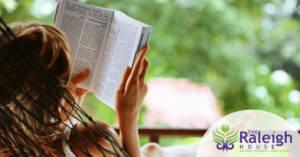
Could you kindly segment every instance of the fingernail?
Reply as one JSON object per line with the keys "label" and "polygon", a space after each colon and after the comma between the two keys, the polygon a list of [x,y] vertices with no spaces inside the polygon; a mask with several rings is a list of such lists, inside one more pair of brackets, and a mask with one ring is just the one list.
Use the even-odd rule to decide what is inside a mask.
{"label": "fingernail", "polygon": [[127,67],[127,65],[124,70],[124,73],[126,71]]}
{"label": "fingernail", "polygon": [[82,75],[86,75],[88,73],[88,69],[85,69],[82,73]]}

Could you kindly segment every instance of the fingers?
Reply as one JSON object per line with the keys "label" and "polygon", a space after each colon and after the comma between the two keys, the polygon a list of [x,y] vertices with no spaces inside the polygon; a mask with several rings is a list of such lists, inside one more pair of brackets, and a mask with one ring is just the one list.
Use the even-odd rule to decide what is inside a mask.
{"label": "fingers", "polygon": [[143,100],[148,92],[148,87],[146,83],[145,82],[143,88],[141,92],[141,98],[142,96]]}
{"label": "fingers", "polygon": [[140,69],[142,65],[143,61],[144,58],[146,54],[150,47],[148,46],[146,46],[146,47],[142,49],[142,51],[139,56],[136,63],[133,68],[132,73],[132,80],[135,81],[139,78]]}
{"label": "fingers", "polygon": [[125,69],[125,71],[122,77],[122,79],[119,86],[118,85],[117,92],[124,93],[127,81],[131,73],[131,71],[130,67],[127,66]]}
{"label": "fingers", "polygon": [[143,88],[142,95],[144,98],[148,92],[148,85],[145,83]]}
{"label": "fingers", "polygon": [[143,63],[143,70],[142,68],[141,72],[139,76],[140,82],[144,82],[146,74],[147,74],[147,71],[150,63],[149,62],[146,58],[144,58]]}
{"label": "fingers", "polygon": [[80,74],[79,74],[74,78],[73,78],[71,82],[73,83],[76,88],[77,86],[77,85],[84,81],[88,76],[89,75],[89,71],[90,70],[86,69]]}
{"label": "fingers", "polygon": [[76,94],[78,95],[82,95],[88,92],[91,92],[87,90],[82,88],[76,88]]}

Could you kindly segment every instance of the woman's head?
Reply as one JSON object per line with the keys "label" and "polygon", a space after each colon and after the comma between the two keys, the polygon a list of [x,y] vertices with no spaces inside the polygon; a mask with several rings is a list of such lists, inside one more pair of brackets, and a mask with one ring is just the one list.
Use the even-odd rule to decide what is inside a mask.
{"label": "woman's head", "polygon": [[[38,67],[35,66],[28,61],[25,56],[22,59],[15,56],[16,45],[4,39],[4,46],[0,46],[0,68],[0,84],[1,88],[0,93],[5,106],[1,105],[0,108],[4,111],[6,107],[10,109],[10,112],[18,117],[12,117],[17,123],[24,134],[28,136],[34,141],[34,139],[22,121],[27,121],[33,131],[42,135],[47,139],[47,137],[40,123],[47,125],[53,129],[57,128],[57,126],[51,122],[51,116],[45,109],[52,112],[58,117],[60,118],[58,106],[52,101],[58,98],[61,102],[62,97],[51,92],[50,87],[46,85],[46,82],[51,80],[41,80],[38,76]],[[47,72],[48,71],[59,84],[63,88],[67,90],[70,82],[71,60],[71,54],[70,49],[66,35],[58,29],[52,26],[46,25],[42,25],[38,23],[31,23],[23,26],[19,24],[10,27],[19,40],[24,45],[34,59],[35,58]],[[39,141],[44,150],[51,150],[45,153],[49,155],[49,152],[53,152],[52,148],[48,147],[41,139]],[[9,149],[1,139],[0,153]],[[21,112],[16,103],[17,100],[27,112]],[[33,145],[29,143],[35,154],[40,155],[38,151]],[[17,132],[18,128],[11,126],[17,136],[21,134]],[[0,121],[1,126],[7,125],[2,121]],[[3,132],[1,129],[0,134],[3,138],[4,136]],[[48,96],[48,99],[44,96],[40,93],[43,93]],[[12,97],[16,98],[16,102],[12,100]],[[1,33],[0,38],[5,39]],[[25,60],[26,66],[21,62]],[[9,80],[5,79],[4,75],[6,75]],[[42,121],[37,121],[36,119],[40,119]],[[6,126],[7,131],[10,129]],[[27,97],[24,93],[28,93]],[[27,98],[29,94],[31,98]],[[24,147],[24,152],[27,152]],[[17,148],[13,148],[17,151]],[[32,102],[33,99],[35,103]]]}

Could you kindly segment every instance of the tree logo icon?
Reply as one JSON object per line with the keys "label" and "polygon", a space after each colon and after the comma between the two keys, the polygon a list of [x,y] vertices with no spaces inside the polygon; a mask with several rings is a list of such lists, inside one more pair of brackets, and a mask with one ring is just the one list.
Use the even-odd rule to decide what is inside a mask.
{"label": "tree logo icon", "polygon": [[225,151],[232,150],[234,148],[234,144],[237,140],[238,136],[238,131],[237,129],[235,133],[234,130],[228,133],[227,133],[230,129],[228,125],[227,124],[223,124],[225,125],[222,125],[221,130],[224,133],[219,132],[217,128],[214,132],[213,130],[213,138],[217,145],[216,144],[217,149],[222,150],[227,150]]}

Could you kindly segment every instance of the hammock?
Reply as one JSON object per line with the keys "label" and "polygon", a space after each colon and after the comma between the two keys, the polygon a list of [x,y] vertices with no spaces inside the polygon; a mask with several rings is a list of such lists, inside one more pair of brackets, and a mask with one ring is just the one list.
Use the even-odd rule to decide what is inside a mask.
{"label": "hammock", "polygon": [[[28,156],[28,153],[23,152],[24,148],[29,152],[30,156],[36,156],[30,148],[29,144],[34,146],[43,156],[47,156],[41,147],[38,143],[38,137],[45,142],[56,151],[56,154],[65,156],[64,153],[58,150],[53,143],[50,137],[49,132],[50,132],[67,143],[72,149],[78,149],[87,156],[91,157],[90,153],[82,141],[84,139],[88,141],[99,149],[103,156],[105,156],[106,152],[114,156],[120,156],[117,150],[120,150],[124,156],[129,156],[110,134],[90,117],[56,81],[40,64],[31,54],[0,17],[0,47],[4,46],[6,41],[14,45],[11,51],[17,59],[26,70],[31,77],[31,80],[18,71],[11,59],[4,54],[0,52],[0,56],[6,64],[10,65],[12,70],[8,72],[4,71],[4,68],[0,66],[0,81],[6,81],[7,86],[0,85],[0,129],[4,135],[0,137],[0,141],[2,140],[9,149],[13,156]],[[78,148],[70,142],[64,135],[63,131],[60,126],[62,124],[69,128],[76,134],[84,148],[83,150]],[[37,108],[41,109],[50,115],[52,119],[58,127],[60,131],[54,131],[50,128],[46,126],[38,115]],[[48,139],[46,140],[32,130],[26,118],[25,113],[31,117],[41,125]],[[23,80],[26,79],[29,84],[38,91],[43,98],[44,104],[35,101],[29,94],[21,80]],[[58,107],[62,109],[68,117],[68,121],[71,123],[72,127],[71,127],[54,114],[50,108],[49,101],[53,102]],[[87,138],[76,130],[71,120],[72,118],[76,119],[86,127],[93,139],[92,141]],[[20,92],[30,101],[34,112],[29,112],[18,100],[12,91],[15,90]],[[95,137],[91,132],[92,130],[110,142],[114,152],[113,152],[102,147],[97,141]],[[35,79],[31,74],[32,73],[37,76],[39,80],[43,81],[51,91],[55,98],[47,96],[43,92]],[[21,114],[23,118],[17,116],[6,106],[7,98],[14,103]],[[21,130],[15,119],[22,123],[29,131],[34,138],[35,143],[27,137]],[[64,108],[58,98],[58,97],[62,97],[73,109],[76,113],[76,116],[71,113]],[[8,76],[12,74],[16,75],[20,81],[21,86],[16,86],[16,82],[13,82]],[[84,121],[84,117],[86,118],[95,125],[97,129],[91,127]],[[13,127],[21,134],[22,139],[14,134]],[[13,148],[13,146],[18,148],[18,152],[17,154]],[[34,66],[36,69],[31,71],[31,67],[29,65]],[[13,135],[9,137],[8,132]]]}

